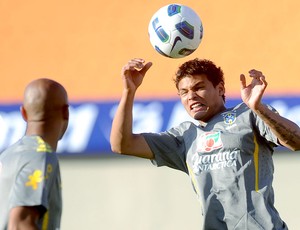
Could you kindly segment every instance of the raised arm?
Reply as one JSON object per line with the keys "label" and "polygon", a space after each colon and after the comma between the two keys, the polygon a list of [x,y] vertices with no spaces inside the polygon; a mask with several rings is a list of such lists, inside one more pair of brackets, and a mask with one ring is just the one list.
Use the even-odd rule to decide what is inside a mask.
{"label": "raised arm", "polygon": [[151,62],[145,63],[144,59],[132,59],[122,68],[122,72],[121,74],[123,82],[123,90],[120,102],[113,121],[110,138],[111,147],[112,151],[121,154],[131,155],[145,158],[152,159],[153,158],[153,154],[144,138],[141,134],[133,134],[132,130],[133,120],[132,112],[133,108],[135,94],[137,89],[141,84],[146,73],[152,64]]}
{"label": "raised arm", "polygon": [[248,85],[246,85],[246,78],[242,73],[240,77],[241,85],[241,93],[242,99],[247,106],[251,109],[269,126],[272,131],[277,137],[281,145],[282,145],[292,150],[300,150],[300,129],[298,125],[291,121],[283,117],[267,108],[267,106],[261,103],[262,97],[267,86],[267,81],[266,83],[265,76],[260,71],[252,70],[248,72],[252,78],[252,82]]}

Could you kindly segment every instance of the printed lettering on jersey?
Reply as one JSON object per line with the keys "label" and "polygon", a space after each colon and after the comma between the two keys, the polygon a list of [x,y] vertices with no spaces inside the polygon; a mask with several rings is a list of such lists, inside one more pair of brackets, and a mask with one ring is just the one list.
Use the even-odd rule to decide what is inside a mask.
{"label": "printed lettering on jersey", "polygon": [[222,114],[222,115],[224,119],[224,123],[227,125],[232,125],[236,120],[236,113],[232,111],[228,112],[226,112]]}
{"label": "printed lettering on jersey", "polygon": [[25,185],[29,187],[30,185],[34,191],[35,190],[38,188],[38,184],[42,182],[43,181],[43,177],[42,172],[41,170],[36,170],[32,173],[34,174],[29,175],[28,178],[29,179],[26,183]]}
{"label": "printed lettering on jersey", "polygon": [[219,170],[226,168],[235,167],[237,166],[237,160],[239,152],[238,150],[235,151],[219,152],[215,154],[206,154],[196,153],[192,158],[192,168],[193,172],[197,175],[204,171],[208,171]]}
{"label": "printed lettering on jersey", "polygon": [[200,136],[197,145],[198,143],[198,151],[201,152],[210,152],[216,149],[222,148],[223,147],[223,143],[221,139],[221,133],[219,132],[206,132]]}
{"label": "printed lettering on jersey", "polygon": [[[197,152],[193,155],[192,160],[192,168],[193,172],[197,175],[204,171],[219,170],[225,168],[235,167],[237,163],[238,151],[234,151],[230,152],[229,151],[225,152],[209,153],[215,150],[223,148],[223,143],[221,137],[221,132],[207,132],[202,134],[199,139],[197,145]],[[236,120],[235,119],[235,115],[231,115],[227,117],[231,117],[234,118],[232,121]]]}

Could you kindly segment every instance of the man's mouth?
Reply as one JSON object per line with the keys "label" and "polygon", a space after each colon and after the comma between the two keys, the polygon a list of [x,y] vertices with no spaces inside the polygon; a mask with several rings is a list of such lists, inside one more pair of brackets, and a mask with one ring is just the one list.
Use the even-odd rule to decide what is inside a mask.
{"label": "man's mouth", "polygon": [[207,109],[205,105],[199,102],[200,103],[195,103],[190,106],[190,109],[193,111],[198,111],[205,110],[206,112]]}

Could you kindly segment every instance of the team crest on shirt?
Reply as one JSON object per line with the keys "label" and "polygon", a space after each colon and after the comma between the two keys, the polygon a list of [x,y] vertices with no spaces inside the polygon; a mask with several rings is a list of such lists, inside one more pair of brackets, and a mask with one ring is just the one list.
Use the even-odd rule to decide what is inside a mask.
{"label": "team crest on shirt", "polygon": [[232,111],[224,113],[222,115],[224,119],[224,123],[227,125],[232,125],[236,120],[236,113]]}
{"label": "team crest on shirt", "polygon": [[221,133],[219,132],[207,132],[203,134],[199,137],[198,151],[201,152],[210,152],[216,149],[222,148],[223,147],[223,143],[221,139]]}

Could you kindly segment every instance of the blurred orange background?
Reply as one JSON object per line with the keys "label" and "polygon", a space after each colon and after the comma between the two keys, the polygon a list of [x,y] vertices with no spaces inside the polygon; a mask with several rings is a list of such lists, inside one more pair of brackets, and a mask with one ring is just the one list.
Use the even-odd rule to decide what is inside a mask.
{"label": "blurred orange background", "polygon": [[121,93],[122,87],[120,72],[123,65],[130,59],[136,57],[141,57],[155,64],[149,71],[137,95],[141,98],[161,98],[176,97],[176,91],[172,81],[173,75],[179,65],[183,62],[196,57],[210,59],[223,68],[226,80],[227,96],[239,96],[239,75],[253,68],[263,71],[269,83],[267,93],[276,95],[299,94],[299,72],[300,60],[297,56],[300,52],[300,2],[295,0],[277,1],[241,1],[237,0],[227,1],[196,1],[188,0],[179,2],[191,7],[199,14],[204,26],[204,36],[202,42],[196,52],[184,59],[170,59],[159,55],[150,44],[147,31],[149,21],[154,12],[171,1],[154,0],[150,1],[133,0],[127,2],[114,0],[106,1],[87,0],[41,1],[34,0],[28,1],[0,1],[0,74],[1,78],[0,103],[7,103],[17,102],[21,100],[24,87],[31,80],[41,77],[48,77],[59,81],[67,88],[71,101],[118,99]]}

